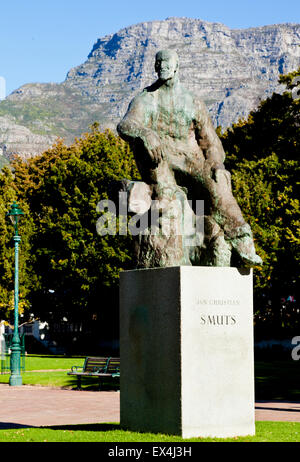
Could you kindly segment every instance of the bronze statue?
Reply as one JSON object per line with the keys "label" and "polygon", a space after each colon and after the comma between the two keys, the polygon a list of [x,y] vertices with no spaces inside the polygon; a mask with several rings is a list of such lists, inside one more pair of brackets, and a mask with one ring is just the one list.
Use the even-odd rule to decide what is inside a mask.
{"label": "bronze statue", "polygon": [[[170,222],[169,233],[152,234],[150,228],[138,237],[138,267],[174,266],[184,264],[219,266],[231,266],[235,254],[240,260],[240,266],[253,266],[262,264],[262,260],[256,253],[250,227],[245,221],[238,205],[232,194],[230,173],[224,167],[225,154],[221,142],[216,133],[204,103],[189,91],[184,88],[178,78],[178,54],[172,50],[163,50],[156,53],[155,66],[158,78],[152,85],[146,88],[132,100],[125,116],[117,128],[119,135],[131,145],[141,177],[161,214],[160,220]],[[204,200],[205,207],[204,218],[204,234],[196,246],[186,245],[185,234],[181,224],[180,208],[174,204],[181,204],[186,213],[192,213],[197,220],[194,212],[186,206],[188,200]],[[136,186],[131,184],[131,191]]]}

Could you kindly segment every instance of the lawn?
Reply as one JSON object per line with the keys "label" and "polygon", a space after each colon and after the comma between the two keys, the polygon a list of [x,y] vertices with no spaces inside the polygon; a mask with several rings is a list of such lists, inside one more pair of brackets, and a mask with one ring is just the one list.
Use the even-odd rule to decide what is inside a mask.
{"label": "lawn", "polygon": [[[139,433],[122,430],[119,424],[103,424],[71,425],[56,427],[32,428],[28,427],[11,429],[0,429],[0,442],[124,442],[226,442],[300,442],[300,423],[288,422],[256,422],[256,435],[252,436],[229,439],[195,438],[186,440],[179,437],[161,434]],[[300,363],[288,359],[279,361],[255,361],[255,394],[257,400],[283,400],[300,401]],[[73,365],[82,366],[84,362],[84,357],[47,356],[30,355],[26,357],[26,371],[22,373],[23,384],[61,387],[66,388],[75,388],[77,382],[75,377],[68,376],[67,372]],[[83,380],[83,388],[88,390],[97,389],[98,381],[94,379]],[[2,374],[0,378],[0,383],[8,383],[10,374]],[[118,383],[111,387],[118,387]]]}
{"label": "lawn", "polygon": [[41,370],[63,369],[68,370],[74,365],[78,366],[83,365],[85,357],[83,356],[75,356],[69,357],[57,355],[26,355],[25,360],[25,367],[26,371]]}
{"label": "lawn", "polygon": [[[255,396],[256,400],[281,400],[300,401],[300,363],[291,359],[277,361],[255,361]],[[67,376],[67,372],[73,365],[82,366],[84,362],[84,357],[46,356],[28,355],[26,358],[26,371],[22,373],[23,381],[23,385],[31,385],[54,386],[66,388],[75,388],[77,383],[76,377]],[[82,389],[96,389],[98,385],[98,380],[85,378],[82,382]],[[0,383],[8,383],[9,379],[9,374],[4,374],[0,376]]]}
{"label": "lawn", "polygon": [[167,443],[198,442],[300,442],[300,423],[288,422],[256,422],[256,436],[237,437],[225,439],[211,438],[198,438],[184,439],[176,436],[160,434],[142,433],[127,431],[121,429],[119,424],[103,424],[71,425],[42,428],[24,428],[4,430],[0,430],[0,442],[103,442],[107,443],[138,442],[163,442]]}
{"label": "lawn", "polygon": [[[72,376],[68,376],[66,372],[70,371],[72,366],[83,366],[85,357],[78,356],[74,357],[58,356],[27,355],[25,361],[25,372],[22,370],[22,381],[23,385],[36,385],[66,388],[77,388],[77,378]],[[93,390],[98,389],[98,385],[99,383],[97,379],[87,377],[82,380],[82,389]],[[10,373],[0,374],[0,383],[9,383]],[[109,381],[108,385],[114,390],[118,386],[118,382],[113,382]],[[102,389],[106,390],[106,383],[102,380]]]}
{"label": "lawn", "polygon": [[[68,388],[68,387],[73,388],[76,386],[76,378],[73,378],[67,375],[67,371],[69,371],[72,366],[82,366],[84,362],[84,357],[73,357],[57,356],[27,355],[25,359],[25,372],[22,370],[22,380],[24,385],[31,385],[54,386]],[[10,373],[0,374],[0,383],[8,383]]]}

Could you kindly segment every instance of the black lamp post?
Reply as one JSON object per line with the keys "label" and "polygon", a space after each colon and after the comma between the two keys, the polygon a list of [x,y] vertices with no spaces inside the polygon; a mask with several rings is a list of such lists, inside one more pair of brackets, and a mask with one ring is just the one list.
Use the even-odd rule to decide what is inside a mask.
{"label": "black lamp post", "polygon": [[14,287],[14,332],[12,340],[11,351],[10,365],[11,371],[11,375],[8,383],[12,386],[18,386],[22,385],[21,366],[20,368],[21,349],[19,332],[18,327],[18,318],[19,314],[18,310],[19,298],[19,268],[18,264],[19,260],[19,244],[21,240],[20,236],[18,234],[18,223],[20,219],[24,214],[22,210],[19,207],[15,201],[11,207],[11,208],[7,214],[10,218],[14,226],[15,233],[14,237],[15,257],[15,264]]}

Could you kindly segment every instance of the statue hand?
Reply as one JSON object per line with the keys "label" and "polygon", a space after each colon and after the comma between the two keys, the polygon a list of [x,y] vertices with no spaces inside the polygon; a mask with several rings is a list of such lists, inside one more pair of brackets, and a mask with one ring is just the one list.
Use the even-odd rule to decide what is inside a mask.
{"label": "statue hand", "polygon": [[156,133],[151,131],[145,138],[144,143],[145,147],[154,163],[156,164],[160,163],[163,157],[161,142],[159,137]]}

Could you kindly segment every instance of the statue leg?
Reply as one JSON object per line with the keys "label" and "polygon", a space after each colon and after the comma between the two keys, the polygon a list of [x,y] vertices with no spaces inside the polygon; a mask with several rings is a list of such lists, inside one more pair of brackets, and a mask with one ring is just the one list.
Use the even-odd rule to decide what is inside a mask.
{"label": "statue leg", "polygon": [[230,243],[225,238],[223,231],[213,218],[209,216],[205,216],[205,230],[204,249],[201,256],[201,264],[208,266],[227,266],[231,267],[231,252],[232,248]]}
{"label": "statue leg", "polygon": [[218,169],[212,174],[210,165],[207,161],[200,172],[196,165],[190,169],[191,175],[199,185],[199,200],[203,194],[203,188],[208,197],[209,205],[209,210],[206,210],[206,215],[219,229],[221,234],[213,232],[214,238],[212,238],[211,229],[206,227],[206,250],[204,254],[208,255],[208,263],[203,263],[215,266],[230,266],[230,253],[229,249],[238,256],[241,261],[241,265],[250,266],[262,265],[262,260],[256,253],[251,228],[246,222],[243,216],[240,208],[232,193],[230,173],[224,169]]}
{"label": "statue leg", "polygon": [[236,252],[244,265],[251,266],[261,265],[263,260],[256,254],[252,232],[250,227],[244,219],[239,206],[232,193],[231,182],[231,175],[227,170],[216,170],[215,178],[207,175],[206,183],[212,198],[212,217],[219,225],[224,232],[224,238],[231,246],[234,252]]}

